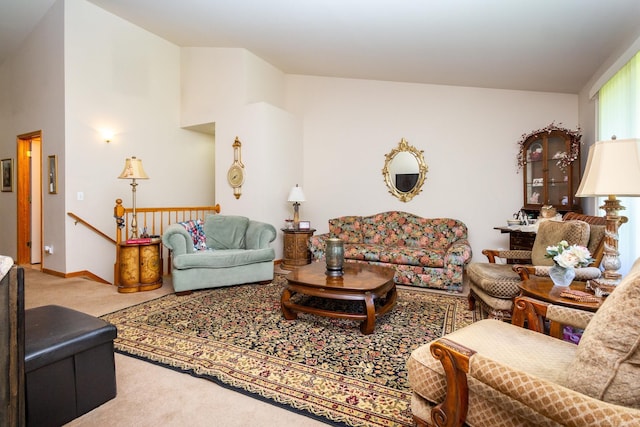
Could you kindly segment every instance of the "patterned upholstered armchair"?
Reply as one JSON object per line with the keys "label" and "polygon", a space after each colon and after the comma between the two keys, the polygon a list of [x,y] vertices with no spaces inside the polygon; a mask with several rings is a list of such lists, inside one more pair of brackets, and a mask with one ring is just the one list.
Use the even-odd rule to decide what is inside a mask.
{"label": "patterned upholstered armchair", "polygon": [[[594,260],[589,267],[576,270],[576,280],[586,280],[600,277],[599,266],[603,256],[606,221],[604,217],[593,216],[569,212],[563,217],[563,221],[546,221],[540,224],[532,251],[518,250],[494,250],[486,249],[481,252],[488,257],[489,263],[470,263],[466,270],[470,285],[469,302],[470,310],[478,302],[490,317],[506,320],[510,319],[513,306],[513,299],[520,294],[519,283],[530,275],[548,276],[548,270],[554,262],[545,256],[547,246],[556,244],[562,240],[566,240],[571,244],[577,244],[588,247]],[[499,258],[515,262],[519,269],[512,264],[500,264],[495,261]]]}
{"label": "patterned upholstered armchair", "polygon": [[[630,272],[604,302],[596,314],[548,304],[525,297],[518,297],[515,302],[513,325],[489,319],[477,322],[414,350],[407,363],[409,380],[413,393],[411,408],[417,425],[489,427],[504,426],[640,426],[640,309],[640,258]],[[586,328],[578,346],[540,333],[543,317],[565,324]],[[521,327],[526,321],[530,329]]]}

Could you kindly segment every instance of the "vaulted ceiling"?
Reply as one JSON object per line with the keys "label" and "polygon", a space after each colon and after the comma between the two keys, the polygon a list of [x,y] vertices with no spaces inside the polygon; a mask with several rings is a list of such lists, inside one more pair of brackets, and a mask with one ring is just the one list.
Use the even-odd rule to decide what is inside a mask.
{"label": "vaulted ceiling", "polygon": [[[350,78],[570,93],[577,93],[611,54],[640,36],[640,0],[290,0],[88,0],[96,5],[179,46],[188,47],[243,47],[287,73]],[[0,0],[0,63],[18,46],[56,0]]]}

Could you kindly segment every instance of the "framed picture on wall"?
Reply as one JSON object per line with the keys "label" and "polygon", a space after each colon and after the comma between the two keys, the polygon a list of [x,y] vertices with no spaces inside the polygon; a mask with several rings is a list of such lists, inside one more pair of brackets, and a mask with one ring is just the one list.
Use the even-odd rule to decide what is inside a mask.
{"label": "framed picture on wall", "polygon": [[13,192],[13,158],[1,159],[1,169],[2,185],[1,192]]}
{"label": "framed picture on wall", "polygon": [[57,194],[57,155],[49,155],[48,158],[48,190],[49,194]]}

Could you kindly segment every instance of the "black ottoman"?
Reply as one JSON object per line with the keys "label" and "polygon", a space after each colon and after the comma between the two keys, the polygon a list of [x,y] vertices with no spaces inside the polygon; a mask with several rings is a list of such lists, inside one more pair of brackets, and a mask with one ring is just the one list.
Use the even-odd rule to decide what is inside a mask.
{"label": "black ottoman", "polygon": [[113,340],[118,336],[116,327],[96,317],[60,306],[50,305],[25,310],[25,369],[26,421],[28,426],[60,426],[84,414],[116,396],[116,384]]}

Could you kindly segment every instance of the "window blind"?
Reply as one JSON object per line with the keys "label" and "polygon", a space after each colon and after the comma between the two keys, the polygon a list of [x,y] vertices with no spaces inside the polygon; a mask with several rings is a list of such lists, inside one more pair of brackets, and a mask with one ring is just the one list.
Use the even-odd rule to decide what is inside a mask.
{"label": "window blind", "polygon": [[[637,52],[614,76],[603,85],[598,94],[598,140],[610,140],[615,135],[617,139],[640,138],[640,52]],[[625,209],[618,214],[628,217],[629,221],[620,227],[618,248],[622,265],[619,271],[623,275],[627,274],[633,263],[640,255],[640,197],[618,197]],[[603,200],[598,200],[598,206],[602,206]]]}

